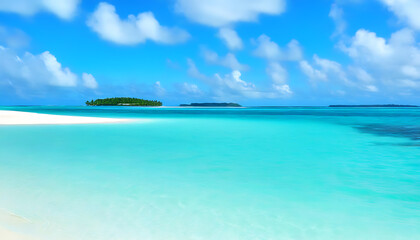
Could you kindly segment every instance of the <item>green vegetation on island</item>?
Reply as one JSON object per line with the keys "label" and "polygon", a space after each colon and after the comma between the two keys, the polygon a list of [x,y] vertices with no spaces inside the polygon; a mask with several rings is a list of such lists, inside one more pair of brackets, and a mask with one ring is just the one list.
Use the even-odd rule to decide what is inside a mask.
{"label": "green vegetation on island", "polygon": [[241,107],[241,105],[237,103],[193,103],[189,104],[180,104],[181,107]]}
{"label": "green vegetation on island", "polygon": [[154,100],[147,100],[136,98],[123,97],[119,97],[117,98],[109,98],[86,101],[86,105],[91,106],[162,106],[162,102]]}

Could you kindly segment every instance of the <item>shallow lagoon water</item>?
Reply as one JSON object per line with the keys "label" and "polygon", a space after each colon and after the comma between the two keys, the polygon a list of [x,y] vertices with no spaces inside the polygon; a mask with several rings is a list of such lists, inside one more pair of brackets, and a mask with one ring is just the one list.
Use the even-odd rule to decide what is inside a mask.
{"label": "shallow lagoon water", "polygon": [[227,109],[104,107],[0,107],[4,109],[55,114],[125,118],[147,118],[155,120],[147,123],[136,122],[112,124],[37,126],[0,126],[0,211],[5,217],[0,217],[0,226],[44,240],[63,239],[86,239],[199,240],[241,239],[420,239],[420,108],[372,108],[274,107]]}

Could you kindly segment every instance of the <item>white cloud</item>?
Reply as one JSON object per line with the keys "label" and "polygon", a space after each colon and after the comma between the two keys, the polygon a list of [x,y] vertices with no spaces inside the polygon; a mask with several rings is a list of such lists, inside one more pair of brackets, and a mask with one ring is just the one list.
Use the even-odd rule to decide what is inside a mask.
{"label": "white cloud", "polygon": [[45,86],[52,86],[69,88],[70,87],[77,87],[80,78],[67,67],[62,67],[61,63],[57,61],[56,57],[47,51],[39,55],[34,55],[27,52],[23,56],[19,56],[12,50],[8,48],[0,47],[0,79],[17,88],[23,88],[28,87],[37,88]]}
{"label": "white cloud", "polygon": [[280,64],[275,62],[271,62],[266,69],[267,74],[268,74],[272,81],[272,86],[274,90],[279,92],[280,93],[285,95],[288,94],[292,94],[292,92],[290,88],[286,83],[288,78],[288,74],[286,70]]}
{"label": "white cloud", "polygon": [[50,12],[54,14],[63,19],[71,19],[75,14],[78,5],[81,0],[0,0],[0,11],[17,13],[18,14],[29,16],[33,15],[39,12]]}
{"label": "white cloud", "polygon": [[217,73],[210,77],[203,74],[198,70],[194,62],[190,59],[188,59],[188,74],[192,77],[198,79],[210,87],[210,93],[208,93],[209,96],[219,100],[227,100],[233,98],[242,97],[246,97],[255,98],[260,96],[260,92],[256,88],[256,86],[252,83],[243,81],[241,78],[241,71],[235,70],[228,74],[226,74],[222,77]]}
{"label": "white cloud", "polygon": [[228,28],[221,28],[218,33],[218,37],[223,40],[227,47],[231,50],[235,50],[242,49],[243,45],[241,38],[238,36],[237,32],[232,29]]}
{"label": "white cloud", "polygon": [[127,19],[123,20],[119,17],[114,6],[108,3],[102,2],[98,6],[94,13],[88,19],[87,24],[91,29],[100,35],[104,39],[118,44],[129,45],[133,45],[146,42],[148,39],[163,44],[173,44],[185,42],[191,36],[185,31],[178,28],[172,28],[161,26],[154,16],[152,12],[146,12],[138,14],[137,16],[129,15]]}
{"label": "white cloud", "polygon": [[178,86],[179,91],[182,93],[182,94],[190,96],[198,96],[202,94],[202,92],[196,84],[192,84],[185,82]]}
{"label": "white cloud", "polygon": [[329,74],[334,76],[334,78],[337,78],[346,84],[351,84],[347,77],[347,75],[340,64],[337,62],[331,60],[319,58],[316,54],[313,57],[315,64],[321,68],[322,72],[326,73],[324,74]]}
{"label": "white cloud", "polygon": [[18,29],[11,29],[6,27],[0,26],[0,44],[3,44],[10,48],[15,49],[22,48],[26,47],[29,43],[29,37],[22,31]]}
{"label": "white cloud", "polygon": [[162,96],[166,94],[166,89],[162,87],[161,83],[160,81],[156,81],[154,85],[155,94],[158,96]]}
{"label": "white cloud", "polygon": [[[374,85],[375,81],[371,75],[366,71],[360,67],[349,66],[347,69],[343,69],[342,65],[337,62],[328,59],[324,59],[320,58],[316,55],[314,55],[313,58],[314,65],[309,64],[307,61],[300,61],[300,67],[303,73],[313,82],[320,81],[324,82],[328,81],[331,86],[336,85],[348,87],[364,91],[373,92],[377,92],[378,88]],[[353,78],[351,80],[349,77],[350,74]],[[340,92],[334,91],[335,94]]]}
{"label": "white cloud", "polygon": [[282,13],[285,11],[286,1],[284,0],[222,0],[176,0],[175,7],[176,11],[183,14],[191,21],[210,26],[217,27],[227,26],[239,22],[253,22],[257,21],[260,14],[277,15]]}
{"label": "white cloud", "polygon": [[190,59],[187,59],[188,68],[187,72],[190,77],[195,78],[201,80],[206,80],[207,77],[199,71],[197,67],[196,66],[194,61]]}
{"label": "white cloud", "polygon": [[[347,86],[356,87],[364,91],[375,92],[382,91],[387,89],[389,93],[398,93],[410,91],[420,86],[420,53],[420,48],[418,43],[416,42],[414,30],[420,30],[420,1],[414,0],[377,0],[387,6],[389,10],[395,14],[399,19],[410,27],[398,31],[392,34],[389,39],[378,36],[375,32],[360,28],[350,40],[341,41],[338,46],[353,59],[354,63],[345,70],[342,69],[333,76],[346,80]],[[333,35],[338,35],[343,33],[346,27],[346,23],[343,17],[343,10],[335,3],[331,6],[330,16],[334,21],[336,25],[336,31]],[[326,74],[328,78],[333,78],[332,74],[327,72],[320,67],[320,71]]]}
{"label": "white cloud", "polygon": [[374,92],[378,92],[378,88],[374,85],[363,85],[365,86],[361,86],[363,90],[364,89],[365,91]]}
{"label": "white cloud", "polygon": [[419,88],[420,90],[420,81],[416,81],[409,79],[398,79],[397,81],[399,85],[400,85],[406,88]]}
{"label": "white cloud", "polygon": [[275,84],[283,84],[287,81],[288,77],[288,74],[286,70],[278,63],[273,62],[271,63],[270,63],[266,69],[267,74],[268,74]]}
{"label": "white cloud", "polygon": [[[283,68],[279,65],[274,64],[267,68],[267,73],[270,73],[270,77],[272,77],[272,84],[270,89],[264,90],[258,89],[254,83],[245,81],[242,78],[242,72],[235,70],[223,76],[217,73],[210,77],[200,73],[192,60],[188,58],[188,66],[189,64],[188,74],[192,77],[200,80],[209,86],[210,90],[208,96],[218,100],[229,101],[235,98],[277,98],[292,94],[289,86],[286,84],[287,74]],[[282,74],[286,74],[286,76],[282,76]]]}
{"label": "white cloud", "polygon": [[333,32],[333,37],[336,36],[343,34],[347,26],[347,24],[343,17],[343,9],[339,7],[336,3],[333,3],[330,10],[329,15],[330,18],[333,19],[334,22],[336,27],[334,34]]}
{"label": "white cloud", "polygon": [[327,79],[327,75],[323,72],[319,71],[321,70],[316,69],[305,60],[303,60],[299,62],[299,65],[301,70],[309,79],[314,80],[319,80],[326,81]]}
{"label": "white cloud", "polygon": [[359,80],[362,82],[366,83],[370,83],[374,82],[374,80],[372,76],[366,71],[363,68],[359,67],[355,67],[352,66],[348,67],[349,72]]}
{"label": "white cloud", "polygon": [[376,36],[376,33],[372,32],[363,29],[359,29],[356,33],[355,37],[352,38],[351,46],[342,48],[350,55],[349,56],[355,59],[359,59],[368,62],[376,62],[381,61],[388,58],[392,55],[392,51],[391,47],[387,44],[385,39]]}
{"label": "white cloud", "polygon": [[378,0],[380,1],[387,6],[389,10],[393,12],[398,18],[406,23],[413,28],[417,30],[420,30],[420,1],[416,0]]}
{"label": "white cloud", "polygon": [[76,86],[77,82],[77,75],[71,72],[69,68],[62,68],[61,63],[58,62],[55,56],[50,53],[51,52],[46,51],[39,56],[40,58],[43,62],[47,70],[53,77],[50,83],[53,85],[68,87]]}
{"label": "white cloud", "polygon": [[249,67],[246,65],[241,64],[237,59],[234,54],[230,53],[223,57],[219,57],[219,55],[215,52],[207,49],[203,49],[202,52],[203,56],[207,63],[223,66],[231,69],[232,70],[247,70]]}
{"label": "white cloud", "polygon": [[84,73],[82,75],[83,85],[88,88],[95,89],[98,87],[98,84],[96,80],[92,74]]}
{"label": "white cloud", "polygon": [[256,56],[270,60],[294,61],[299,61],[302,57],[302,50],[298,41],[294,40],[291,40],[284,49],[280,48],[278,44],[274,42],[267,36],[263,34],[259,37],[256,41],[258,45],[256,50],[253,52]]}
{"label": "white cloud", "polygon": [[413,30],[403,29],[392,34],[390,38],[387,41],[385,38],[379,37],[373,32],[361,29],[355,35],[347,46],[342,46],[341,49],[354,59],[356,65],[362,66],[374,74],[374,78],[380,80],[383,84],[387,85],[391,88],[407,86],[401,83],[400,79],[406,79],[402,82],[411,82],[416,81],[420,82],[420,51],[420,46],[416,43]]}
{"label": "white cloud", "polygon": [[[281,94],[284,95],[289,95],[294,93],[291,90],[289,85],[285,84],[283,85],[273,85],[273,88]],[[278,95],[273,95],[276,96]]]}
{"label": "white cloud", "polygon": [[326,72],[330,71],[335,72],[341,72],[342,70],[341,64],[338,64],[340,63],[328,59],[324,59],[319,57],[315,54],[313,57],[315,63],[319,66]]}
{"label": "white cloud", "polygon": [[362,29],[358,30],[348,46],[342,47],[342,50],[349,54],[349,56],[359,62],[374,65],[380,67],[392,65],[406,65],[410,66],[411,64],[420,65],[420,50],[415,41],[414,32],[408,29],[403,29],[392,34],[389,40],[376,36],[376,33]]}
{"label": "white cloud", "polygon": [[219,74],[215,74],[215,83],[218,87],[213,90],[216,90],[216,94],[220,97],[222,97],[225,95],[242,96],[252,98],[257,98],[261,96],[261,92],[257,91],[256,87],[253,83],[242,80],[241,77],[242,75],[240,71],[234,70],[230,74],[226,74],[223,78]]}
{"label": "white cloud", "polygon": [[405,76],[413,78],[420,78],[420,69],[417,67],[411,66],[405,65],[407,66],[402,66],[401,71]]}

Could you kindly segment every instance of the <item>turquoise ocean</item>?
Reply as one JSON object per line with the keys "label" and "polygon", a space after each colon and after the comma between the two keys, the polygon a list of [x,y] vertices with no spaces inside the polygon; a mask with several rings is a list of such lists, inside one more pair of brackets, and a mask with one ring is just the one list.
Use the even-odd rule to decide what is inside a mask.
{"label": "turquoise ocean", "polygon": [[42,240],[299,240],[350,240],[392,239],[411,240],[420,239],[420,108],[339,108],[317,107],[253,107],[236,109],[105,107],[29,107],[0,107],[0,109],[64,115],[143,119],[153,121],[104,124],[66,125],[0,126],[0,226]]}

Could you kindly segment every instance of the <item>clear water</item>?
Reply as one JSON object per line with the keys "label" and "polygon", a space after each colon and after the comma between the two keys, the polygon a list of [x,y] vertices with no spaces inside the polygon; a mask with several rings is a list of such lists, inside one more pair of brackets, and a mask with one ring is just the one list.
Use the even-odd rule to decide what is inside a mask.
{"label": "clear water", "polygon": [[130,118],[151,118],[156,121],[146,123],[134,122],[119,124],[37,126],[0,126],[0,213],[0,226],[44,240],[118,240],[197,240],[354,239],[420,239],[420,109],[412,108],[390,109],[345,108],[341,109],[319,108],[273,108],[205,109],[107,107],[0,107],[4,109],[54,114]]}

